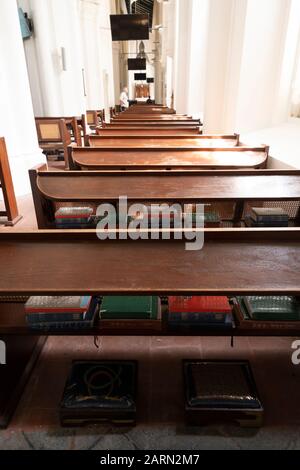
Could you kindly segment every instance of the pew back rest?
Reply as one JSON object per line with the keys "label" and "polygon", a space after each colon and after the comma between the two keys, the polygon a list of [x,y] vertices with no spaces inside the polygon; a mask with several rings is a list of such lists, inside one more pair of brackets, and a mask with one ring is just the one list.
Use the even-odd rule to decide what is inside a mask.
{"label": "pew back rest", "polygon": [[[206,212],[219,214],[220,227],[240,226],[248,216],[252,207],[280,207],[286,211],[289,216],[291,224],[300,225],[300,172],[284,170],[244,170],[202,171],[195,175],[158,175],[154,173],[142,176],[137,175],[133,176],[127,175],[122,172],[111,174],[104,173],[100,171],[86,172],[69,171],[65,172],[51,172],[43,165],[29,171],[38,225],[39,229],[50,228],[56,228],[54,218],[55,211],[61,207],[80,206],[91,207],[95,215],[99,203],[104,202],[117,203],[120,194],[125,194],[128,187],[128,200],[132,202],[142,201],[146,203],[154,200],[172,203],[176,200],[194,205],[199,200],[204,201]],[[244,185],[248,177],[252,177],[251,188],[245,192]],[[174,196],[174,187],[179,188]],[[290,188],[282,193],[283,187]],[[283,184],[278,184],[279,178]],[[158,178],[161,184],[156,183]]]}
{"label": "pew back rest", "polygon": [[57,118],[58,119],[44,119],[36,118],[35,120],[39,144],[48,143],[64,143],[67,145],[71,143],[71,137],[69,132],[68,132],[65,120]]}
{"label": "pew back rest", "polygon": [[86,114],[87,118],[87,124],[90,126],[97,126],[99,124],[99,120],[97,111],[95,110],[87,110]]}

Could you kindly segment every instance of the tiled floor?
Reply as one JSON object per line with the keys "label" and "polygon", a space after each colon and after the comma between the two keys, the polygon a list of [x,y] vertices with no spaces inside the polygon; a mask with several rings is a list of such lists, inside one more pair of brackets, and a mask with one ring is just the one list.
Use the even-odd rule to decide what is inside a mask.
{"label": "tiled floor", "polygon": [[[251,338],[239,338],[235,340],[233,349],[228,338],[134,337],[106,337],[102,339],[100,349],[95,348],[93,338],[81,337],[70,337],[60,338],[50,337],[47,342],[8,430],[0,432],[0,448],[46,449],[207,449],[300,448],[300,410],[298,406],[298,399],[300,392],[300,366],[293,366],[291,362],[291,339]],[[265,425],[260,429],[243,429],[235,426],[221,425],[199,428],[186,427],[184,423],[182,371],[182,362],[184,358],[209,358],[250,359],[260,395],[265,407]],[[89,358],[137,359],[139,363],[138,394],[138,425],[133,428],[117,428],[110,426],[103,426],[69,429],[63,429],[59,427],[58,407],[72,359],[91,359]]]}

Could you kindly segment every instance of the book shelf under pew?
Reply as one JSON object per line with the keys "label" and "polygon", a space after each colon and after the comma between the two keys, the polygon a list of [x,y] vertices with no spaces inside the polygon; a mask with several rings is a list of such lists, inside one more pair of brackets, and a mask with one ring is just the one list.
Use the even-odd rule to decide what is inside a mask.
{"label": "book shelf under pew", "polygon": [[[300,295],[300,229],[293,228],[273,229],[208,229],[204,231],[205,242],[201,251],[185,251],[184,240],[113,240],[99,241],[94,230],[68,230],[4,233],[0,233],[0,254],[5,261],[5,268],[0,273],[0,295],[7,296],[56,295],[100,295],[146,295],[153,294],[162,296],[173,295],[223,295],[230,296],[256,294],[265,295]],[[0,335],[8,342],[10,367],[0,371],[3,385],[0,397],[0,426],[6,426],[18,401],[44,340],[48,334],[80,335],[80,331],[34,332],[25,325],[24,304],[17,302],[1,302],[0,307]],[[166,315],[162,312],[162,321],[150,321],[151,328],[143,328],[143,324],[134,328],[122,327],[122,321],[117,328],[101,328],[101,323],[90,331],[85,330],[82,334],[95,336],[110,335],[178,335],[182,334],[236,336],[234,335],[296,336],[300,334],[300,326],[294,329],[276,328],[257,330],[238,327],[231,331],[205,331],[197,330],[170,332],[165,321]],[[143,263],[137,263],[136,259],[143,259]],[[156,269],[159,258],[160,269]]]}
{"label": "book shelf under pew", "polygon": [[[204,247],[200,250],[185,251],[185,240],[99,240],[94,230],[65,230],[34,232],[4,233],[0,235],[0,253],[9,251],[11,255],[7,259],[5,272],[0,277],[0,295],[7,295],[144,295],[154,294],[164,297],[168,295],[222,295],[231,296],[255,294],[264,295],[290,295],[299,296],[300,229],[293,228],[281,229],[204,229]],[[78,334],[98,335],[113,334],[173,334],[168,328],[166,310],[162,309],[161,320],[106,320],[102,326],[101,321],[90,330],[33,331],[25,323],[24,304],[4,302],[0,304],[0,332],[5,335]],[[258,331],[237,326],[231,331],[189,331],[190,335],[208,334],[229,336],[254,334],[277,335],[291,335],[300,333],[300,328],[287,331],[283,328]],[[137,256],[144,259],[143,265],[134,262]],[[164,269],[157,271],[157,258]],[[91,260],[100,260],[90,269]],[[25,272],[21,269],[25,265],[29,267]],[[80,276],[75,274],[80,265]]]}

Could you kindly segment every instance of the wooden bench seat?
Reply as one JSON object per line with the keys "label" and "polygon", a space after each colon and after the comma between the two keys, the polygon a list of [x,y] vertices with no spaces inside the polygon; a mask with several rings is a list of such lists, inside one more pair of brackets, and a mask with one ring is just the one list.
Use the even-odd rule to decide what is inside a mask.
{"label": "wooden bench seat", "polygon": [[198,127],[188,127],[182,128],[164,127],[166,128],[154,127],[140,128],[137,126],[127,126],[121,127],[117,126],[111,127],[105,126],[107,127],[97,127],[96,130],[97,135],[103,136],[107,135],[116,136],[151,136],[172,135],[185,137],[189,137],[189,135],[200,135],[200,131]]}
{"label": "wooden bench seat", "polygon": [[[105,295],[149,295],[149,291],[154,295],[248,295],[252,293],[263,295],[300,295],[300,229],[255,230],[251,229],[209,229],[204,232],[206,242],[202,250],[194,251],[186,251],[182,240],[172,241],[152,240],[114,240],[100,241],[96,236],[94,231],[68,231],[0,233],[0,257],[6,260],[5,269],[0,271],[0,295],[82,295],[86,294]],[[91,266],[91,259],[97,261]],[[140,258],[143,262],[137,263]]]}
{"label": "wooden bench seat", "polygon": [[165,147],[172,148],[195,148],[199,147],[203,148],[230,147],[234,147],[240,145],[239,136],[238,134],[228,135],[201,135],[193,135],[183,136],[179,135],[149,136],[134,136],[130,135],[122,136],[96,135],[89,135],[89,143],[91,147],[112,147],[116,148],[120,147],[143,148],[161,148]]}
{"label": "wooden bench seat", "polygon": [[135,170],[146,171],[151,170],[170,171],[191,171],[208,169],[261,168],[266,167],[268,156],[269,148],[265,146],[255,147],[234,147],[212,148],[141,148],[125,147],[121,148],[107,147],[98,148],[94,147],[79,147],[69,146],[69,159],[66,166],[72,169]]}

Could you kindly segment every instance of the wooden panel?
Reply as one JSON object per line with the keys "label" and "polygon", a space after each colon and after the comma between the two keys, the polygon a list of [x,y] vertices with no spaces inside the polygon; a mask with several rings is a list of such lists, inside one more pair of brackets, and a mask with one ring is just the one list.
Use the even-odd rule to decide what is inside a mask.
{"label": "wooden panel", "polygon": [[142,120],[165,121],[182,121],[195,122],[199,123],[200,119],[194,119],[185,115],[177,115],[153,114],[145,114],[139,113],[138,115],[134,114],[126,113],[122,113],[112,120],[115,122],[116,121],[121,121],[139,120],[137,119]]}
{"label": "wooden panel", "polygon": [[[1,340],[5,341],[6,345],[7,364],[0,367],[0,379],[1,383],[0,394],[0,428],[6,428],[12,416],[20,398],[36,361],[47,337],[31,336],[29,331],[29,336],[1,336]],[[0,304],[1,311],[2,304]]]}
{"label": "wooden panel", "polygon": [[197,169],[214,168],[252,168],[265,166],[268,157],[267,150],[263,147],[238,147],[218,149],[210,149],[207,152],[204,147],[200,150],[191,148],[187,150],[186,148],[151,148],[153,149],[143,148],[137,149],[128,147],[107,149],[103,148],[73,148],[72,155],[73,160],[79,167],[93,169],[152,169],[161,168],[162,170],[171,169],[189,169],[192,171]]}
{"label": "wooden panel", "polygon": [[166,124],[192,125],[200,125],[200,121],[191,119],[182,118],[160,117],[162,118],[150,117],[139,116],[137,117],[135,116],[131,118],[115,118],[111,120],[111,124],[118,124],[124,123],[131,124],[136,122],[141,123],[145,123],[145,124],[149,123]]}
{"label": "wooden panel", "polygon": [[154,121],[156,120],[148,121],[141,121],[137,119],[138,120],[133,120],[127,121],[123,120],[117,121],[111,121],[111,123],[110,124],[106,124],[105,127],[113,127],[117,126],[118,127],[123,126],[125,127],[134,125],[135,126],[142,127],[155,126],[161,128],[166,126],[167,127],[171,127],[175,128],[182,127],[195,127],[199,128],[199,123],[197,123],[189,121]]}
{"label": "wooden panel", "polygon": [[128,115],[129,114],[137,114],[141,113],[154,114],[176,114],[175,110],[167,107],[168,106],[155,105],[151,105],[144,103],[139,103],[139,104],[128,107],[124,113],[124,114]]}
{"label": "wooden panel", "polygon": [[98,120],[97,111],[95,110],[91,110],[86,112],[87,120],[87,124],[90,125],[94,126],[98,125]]}
{"label": "wooden panel", "polygon": [[51,123],[47,124],[41,123],[39,124],[41,137],[44,140],[51,140],[55,139],[57,140],[61,140],[61,135],[60,130],[59,123]]}
{"label": "wooden panel", "polygon": [[0,138],[0,187],[2,190],[5,207],[5,211],[1,211],[1,214],[7,217],[6,225],[13,225],[17,223],[22,217],[18,212],[18,208],[14,190],[13,182],[10,169],[6,146],[4,138]]}
{"label": "wooden panel", "polygon": [[150,93],[150,89],[149,84],[136,84],[135,87],[135,98],[148,98]]}
{"label": "wooden panel", "polygon": [[195,148],[199,147],[204,148],[215,148],[220,147],[220,148],[237,146],[239,142],[239,136],[235,135],[225,136],[211,136],[207,135],[184,136],[182,137],[177,135],[165,136],[156,136],[158,137],[148,136],[139,137],[137,136],[121,136],[113,137],[104,135],[102,136],[97,135],[92,137],[92,134],[89,138],[90,147],[120,147],[143,148],[161,148],[165,147],[172,148],[188,148],[190,147]]}
{"label": "wooden panel", "polygon": [[151,128],[145,129],[132,126],[124,128],[116,126],[112,128],[105,127],[96,129],[97,134],[101,136],[109,135],[114,136],[153,136],[153,137],[157,136],[166,135],[166,136],[170,135],[180,137],[189,137],[192,135],[199,136],[199,128],[188,127],[181,129],[167,128],[163,129],[159,128]]}
{"label": "wooden panel", "polygon": [[300,200],[300,170],[283,175],[275,171],[270,174],[266,171],[256,170],[254,175],[240,172],[236,175],[231,174],[227,175],[216,170],[214,174],[210,173],[202,175],[180,175],[165,173],[160,175],[142,174],[138,176],[125,174],[107,175],[96,172],[39,172],[37,178],[37,186],[39,190],[46,198],[61,201],[95,201],[99,200],[114,201],[118,199],[120,195],[126,195],[129,200],[160,200],[193,202],[201,200],[209,201],[244,200]]}
{"label": "wooden panel", "polygon": [[177,295],[216,294],[285,294],[300,295],[300,229],[279,229],[275,230],[257,229],[207,229],[205,233],[205,242],[202,250],[187,252],[183,241],[114,240],[108,241],[99,241],[94,231],[43,231],[32,233],[0,233],[0,256],[5,262],[5,269],[0,270],[0,294],[58,295],[79,293],[102,294],[172,294]]}

